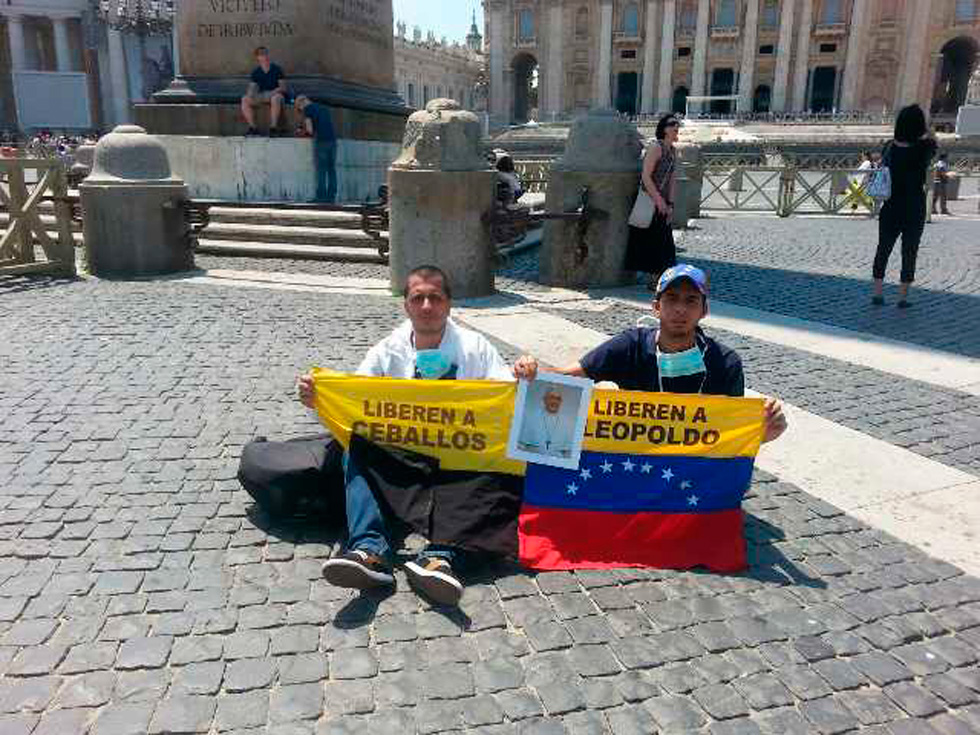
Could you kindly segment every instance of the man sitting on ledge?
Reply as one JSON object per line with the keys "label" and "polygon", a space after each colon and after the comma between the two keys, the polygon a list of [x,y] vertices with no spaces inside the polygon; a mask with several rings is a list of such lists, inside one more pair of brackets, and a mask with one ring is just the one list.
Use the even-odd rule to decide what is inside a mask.
{"label": "man sitting on ledge", "polygon": [[270,120],[269,137],[275,137],[287,92],[284,72],[281,67],[271,62],[268,49],[264,47],[258,47],[254,52],[258,65],[251,75],[251,80],[246,94],[241,100],[241,108],[243,116],[248,125],[246,136],[256,136],[260,134],[256,127],[254,108],[266,104],[270,104]]}

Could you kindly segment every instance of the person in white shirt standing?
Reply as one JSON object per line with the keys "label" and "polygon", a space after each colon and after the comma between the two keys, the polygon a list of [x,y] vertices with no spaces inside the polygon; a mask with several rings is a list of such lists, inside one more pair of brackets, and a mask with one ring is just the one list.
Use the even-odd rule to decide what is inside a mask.
{"label": "person in white shirt standing", "polygon": [[[490,342],[481,335],[458,325],[451,318],[451,287],[445,274],[434,265],[415,268],[407,277],[404,292],[404,306],[409,319],[368,352],[356,373],[366,376],[444,380],[462,379],[514,380],[513,373]],[[341,587],[364,589],[393,584],[391,537],[379,505],[361,471],[347,454],[345,461],[348,538],[346,551],[324,563],[323,574],[328,582]],[[453,569],[459,551],[453,547],[431,545],[404,566],[409,580],[415,589],[439,604],[458,604],[464,587]],[[311,409],[314,405],[313,376],[304,374],[299,380],[298,389],[300,401]]]}

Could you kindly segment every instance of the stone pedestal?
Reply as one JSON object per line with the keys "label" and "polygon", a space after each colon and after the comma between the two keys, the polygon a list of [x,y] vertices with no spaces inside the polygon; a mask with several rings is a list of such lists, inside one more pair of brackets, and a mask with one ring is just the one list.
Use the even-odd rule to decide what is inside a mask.
{"label": "stone pedestal", "polygon": [[437,99],[409,117],[401,154],[389,170],[390,202],[390,270],[392,291],[400,291],[410,270],[422,265],[436,265],[448,275],[455,296],[464,298],[491,295],[494,291],[494,270],[495,252],[489,228],[482,218],[493,208],[497,172],[490,170],[481,150],[481,129],[479,117],[462,109],[453,100]]}
{"label": "stone pedestal", "polygon": [[580,238],[578,223],[571,221],[550,221],[546,223],[540,259],[540,274],[543,282],[549,285],[574,288],[617,286],[632,283],[634,275],[624,267],[628,233],[628,218],[639,188],[641,143],[636,127],[611,110],[597,110],[577,119],[572,127],[564,155],[551,168],[545,208],[551,212],[574,210],[578,206],[581,189],[588,186],[590,207],[599,213],[592,218],[584,238]]}
{"label": "stone pedestal", "polygon": [[175,272],[194,268],[193,255],[187,235],[183,204],[189,195],[182,180],[172,175],[166,152],[160,143],[138,126],[120,126],[100,140],[95,150],[92,172],[79,186],[84,216],[83,228],[88,268],[93,275],[126,277]]}
{"label": "stone pedestal", "polygon": [[679,191],[682,184],[681,178],[678,179],[678,192],[677,199],[684,203],[683,208],[679,211],[680,203],[675,201],[675,222],[683,219],[685,227],[688,220],[700,218],[700,210],[703,187],[703,169],[701,163],[701,146],[691,143],[676,143],[675,147],[678,172],[683,174],[683,191]]}
{"label": "stone pedestal", "polygon": [[960,108],[957,115],[956,134],[961,137],[980,137],[980,105],[965,105]]}

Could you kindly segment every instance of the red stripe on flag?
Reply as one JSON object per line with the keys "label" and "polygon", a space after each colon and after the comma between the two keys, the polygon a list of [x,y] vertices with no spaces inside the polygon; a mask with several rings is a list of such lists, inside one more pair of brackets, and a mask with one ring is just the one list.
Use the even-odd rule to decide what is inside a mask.
{"label": "red stripe on flag", "polygon": [[641,512],[631,514],[545,508],[524,505],[519,518],[520,562],[528,568],[540,570],[581,569],[599,569],[634,566],[685,569],[701,565],[715,572],[734,572],[744,570],[747,565],[742,513],[740,509],[694,514]]}

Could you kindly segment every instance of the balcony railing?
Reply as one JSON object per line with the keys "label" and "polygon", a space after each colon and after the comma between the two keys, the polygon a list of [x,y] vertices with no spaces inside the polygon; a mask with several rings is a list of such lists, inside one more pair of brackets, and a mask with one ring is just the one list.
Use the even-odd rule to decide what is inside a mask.
{"label": "balcony railing", "polygon": [[716,39],[733,39],[738,38],[740,31],[739,26],[725,26],[717,25],[711,27],[710,32],[711,38]]}
{"label": "balcony railing", "polygon": [[837,23],[818,23],[815,29],[815,35],[819,37],[835,37],[847,35],[847,24],[843,22]]}
{"label": "balcony railing", "polygon": [[537,45],[537,40],[536,36],[529,36],[525,37],[518,37],[515,42],[515,46],[518,48],[526,48],[533,47]]}
{"label": "balcony railing", "polygon": [[631,43],[640,41],[641,37],[640,36],[639,31],[625,30],[619,30],[613,32],[613,41],[616,43]]}

